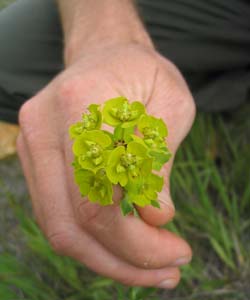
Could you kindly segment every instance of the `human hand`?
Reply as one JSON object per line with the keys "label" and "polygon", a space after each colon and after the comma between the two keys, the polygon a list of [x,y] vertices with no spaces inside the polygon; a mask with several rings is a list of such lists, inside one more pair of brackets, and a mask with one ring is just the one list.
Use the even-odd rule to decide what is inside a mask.
{"label": "human hand", "polygon": [[[91,103],[100,103],[108,99],[122,95],[132,101],[137,100],[143,101],[149,114],[163,118],[168,125],[169,133],[167,140],[170,151],[174,154],[182,140],[190,129],[195,113],[194,102],[183,79],[177,69],[168,61],[152,49],[131,43],[95,50],[80,57],[39,93],[22,106],[19,116],[21,131],[17,143],[19,155],[30,192],[35,215],[41,228],[57,253],[71,256],[99,274],[110,277],[127,285],[156,286],[171,288],[176,286],[180,277],[178,266],[191,260],[191,249],[185,241],[168,231],[157,227],[171,220],[175,214],[169,191],[169,178],[173,157],[164,169],[165,186],[159,197],[162,210],[149,206],[137,209],[142,219],[130,215],[123,218],[118,204],[106,207],[91,203],[81,197],[73,178],[71,142],[68,136],[68,126],[79,120],[84,109]],[[117,203],[121,195],[118,188],[115,197]]]}

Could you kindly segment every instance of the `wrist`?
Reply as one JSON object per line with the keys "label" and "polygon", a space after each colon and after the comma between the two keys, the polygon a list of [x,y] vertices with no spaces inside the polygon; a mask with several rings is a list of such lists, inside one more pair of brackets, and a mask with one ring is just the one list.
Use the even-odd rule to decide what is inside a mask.
{"label": "wrist", "polygon": [[153,48],[153,44],[141,21],[138,16],[132,0],[107,0],[103,1],[91,0],[84,0],[80,1],[74,0],[74,5],[69,5],[67,0],[58,0],[61,13],[64,32],[65,47],[64,48],[64,57],[65,65],[67,66],[71,64],[84,54],[98,50],[112,47],[116,45],[137,44],[141,44],[146,47]]}
{"label": "wrist", "polygon": [[69,40],[67,44],[65,44],[64,53],[64,62],[66,67],[74,62],[83,55],[98,50],[111,48],[119,45],[120,46],[130,44],[140,44],[148,48],[154,49],[153,43],[147,33],[140,32],[137,36],[134,31],[133,34],[125,33],[120,35],[116,37],[112,36],[111,38],[108,33],[100,36],[96,35],[89,38],[79,38],[79,37],[75,39]]}

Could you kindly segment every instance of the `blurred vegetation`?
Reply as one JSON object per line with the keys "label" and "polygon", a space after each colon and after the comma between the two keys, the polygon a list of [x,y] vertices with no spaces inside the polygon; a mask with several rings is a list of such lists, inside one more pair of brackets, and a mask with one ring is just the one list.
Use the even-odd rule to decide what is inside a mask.
{"label": "blurred vegetation", "polygon": [[15,1],[16,0],[0,0],[0,9],[4,8],[5,7],[11,3]]}

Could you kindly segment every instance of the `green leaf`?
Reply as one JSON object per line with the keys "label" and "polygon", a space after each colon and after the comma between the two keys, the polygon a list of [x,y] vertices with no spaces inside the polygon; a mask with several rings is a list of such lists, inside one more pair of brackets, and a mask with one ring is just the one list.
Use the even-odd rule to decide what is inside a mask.
{"label": "green leaf", "polygon": [[92,130],[94,131],[89,131],[83,134],[82,137],[84,139],[94,142],[98,144],[103,148],[105,148],[109,146],[112,142],[112,140],[109,135],[100,130]]}
{"label": "green leaf", "polygon": [[151,205],[154,207],[161,209],[160,204],[159,202],[155,200],[151,200]]}
{"label": "green leaf", "polygon": [[152,116],[146,115],[142,115],[139,121],[138,126],[139,131],[146,137],[148,137],[154,139],[158,137],[166,137],[168,134],[167,128],[165,123],[164,122],[161,118],[159,119]]}
{"label": "green leaf", "polygon": [[80,170],[76,170],[74,173],[74,177],[75,181],[79,187],[80,189],[81,195],[84,196],[88,195],[89,191],[94,179],[94,173],[90,171],[81,169]]}
{"label": "green leaf", "polygon": [[141,207],[143,207],[147,205],[150,205],[151,204],[151,200],[144,195],[146,194],[141,193],[140,194],[130,195],[131,202]]}
{"label": "green leaf", "polygon": [[72,124],[69,128],[69,134],[71,139],[75,139],[76,138],[80,135],[81,135],[84,130],[84,128],[82,122],[78,122],[74,124]]}
{"label": "green leaf", "polygon": [[93,131],[95,129],[99,129],[101,128],[102,120],[102,115],[99,109],[100,109],[100,105],[95,104],[91,104],[88,108],[88,109],[90,112],[91,113],[90,116],[94,121],[94,125],[92,125],[93,129],[92,127]]}
{"label": "green leaf", "polygon": [[69,134],[71,139],[75,139],[85,131],[99,129],[101,126],[102,120],[102,116],[100,111],[99,110],[99,105],[93,104],[91,104],[88,108],[88,109],[90,113],[88,115],[87,113],[82,115],[82,121],[71,125],[69,129]]}
{"label": "green leaf", "polygon": [[133,141],[131,142],[127,145],[127,150],[128,152],[137,156],[143,158],[147,157],[147,148],[143,145],[139,143]]}
{"label": "green leaf", "polygon": [[[93,161],[89,159],[84,159],[80,156],[79,158],[78,156],[78,161],[82,168],[83,169],[84,169],[95,172],[96,168],[97,168]],[[103,165],[99,166],[102,167],[102,166]]]}
{"label": "green leaf", "polygon": [[152,169],[152,159],[150,158],[151,159],[145,158],[147,159],[144,159],[142,164],[141,167],[141,175],[144,177],[146,177],[151,173]]}
{"label": "green leaf", "polygon": [[103,206],[112,204],[113,202],[112,198],[113,194],[112,184],[109,180],[106,175],[105,169],[101,169],[99,170],[98,170],[94,177],[94,179],[90,188],[90,190],[88,194],[89,200],[92,202],[97,202]]}
{"label": "green leaf", "polygon": [[124,168],[121,164],[118,164],[116,167],[117,174],[118,173],[126,172],[125,166]]}
{"label": "green leaf", "polygon": [[137,111],[137,114],[140,116],[144,114],[145,112],[145,106],[143,105],[144,104],[138,101],[135,101],[131,103],[131,110],[133,111]]}
{"label": "green leaf", "polygon": [[124,128],[121,127],[121,125],[118,125],[114,130],[114,140],[115,142],[126,143],[130,142],[132,139],[131,135],[134,133],[134,127]]}
{"label": "green leaf", "polygon": [[89,192],[88,197],[91,202],[97,202],[103,206],[109,205],[113,203],[112,197],[112,193],[111,191],[112,187],[111,183],[104,183],[107,185],[100,188],[92,187]]}
{"label": "green leaf", "polygon": [[128,181],[128,175],[125,173],[121,173],[119,177],[119,182],[122,187],[126,186],[126,185]]}
{"label": "green leaf", "polygon": [[105,102],[104,107],[102,112],[104,120],[105,123],[112,126],[116,126],[120,124],[121,123],[119,119],[115,117],[112,113],[112,109],[116,108],[117,109],[121,107],[125,103],[123,102],[127,102],[127,99],[126,98],[121,96],[122,97],[119,97],[113,98]]}
{"label": "green leaf", "polygon": [[123,214],[125,216],[130,213],[133,212],[134,208],[132,204],[127,201],[127,197],[125,196],[121,201],[120,203],[120,207]]}
{"label": "green leaf", "polygon": [[159,171],[160,171],[162,167],[171,157],[171,153],[168,151],[154,150],[150,150],[149,153],[150,156],[154,158],[153,161],[153,169]]}
{"label": "green leaf", "polygon": [[109,181],[107,177],[104,169],[102,169],[98,170],[96,174],[88,170],[80,169],[82,170],[75,170],[74,175],[75,181],[79,187],[82,196],[88,196],[89,200],[92,202],[97,202],[102,205],[109,205],[113,203],[112,197],[113,195],[113,191],[111,182]]}
{"label": "green leaf", "polygon": [[134,127],[138,122],[141,115],[145,112],[145,108],[143,104],[139,102],[135,101],[130,104],[126,98],[124,97],[118,97],[109,100],[105,102],[104,106],[103,111],[104,122],[111,126],[115,127],[119,125],[123,128],[125,128]]}
{"label": "green leaf", "polygon": [[152,204],[153,200],[157,201],[157,192],[161,192],[164,182],[164,181],[163,177],[161,177],[155,174],[152,173],[147,176],[139,177],[137,178],[133,181],[129,181],[125,188],[126,188],[127,196],[130,202],[142,207]]}
{"label": "green leaf", "polygon": [[144,147],[148,147],[147,146],[144,141],[143,139],[136,135],[132,134],[131,135],[132,140],[144,146]]}
{"label": "green leaf", "polygon": [[109,147],[112,142],[111,138],[103,132],[99,130],[93,130],[91,131],[87,131],[83,132],[80,136],[75,139],[73,146],[73,153],[75,154],[77,162],[82,168],[90,170],[94,172],[103,167],[104,167],[107,162],[108,157],[109,153],[105,149]]}
{"label": "green leaf", "polygon": [[161,176],[159,176],[153,173],[151,173],[148,178],[148,181],[151,187],[152,188],[159,192],[162,190],[164,182],[164,178]]}
{"label": "green leaf", "polygon": [[123,136],[124,131],[122,127],[120,126],[122,125],[119,125],[115,127],[114,132],[114,137],[115,141],[122,140],[123,140],[124,137]]}
{"label": "green leaf", "polygon": [[78,161],[78,157],[76,156],[75,155],[73,162],[72,161],[72,166],[73,166],[75,171],[81,169],[82,169],[82,168]]}
{"label": "green leaf", "polygon": [[72,149],[73,152],[75,156],[78,156],[83,154],[88,151],[88,146],[87,146],[85,138],[82,136],[80,136],[76,138],[73,144]]}
{"label": "green leaf", "polygon": [[144,114],[145,110],[145,109],[144,105],[140,102],[134,101],[136,102],[132,102],[130,106],[131,112],[131,116],[130,120],[127,121],[121,124],[122,128],[126,128],[133,127],[137,124],[141,115]]}
{"label": "green leaf", "polygon": [[120,159],[122,154],[125,154],[125,147],[121,146],[120,146],[111,151],[108,161],[106,171],[107,171],[107,175],[110,181],[114,184],[121,183],[123,183],[127,180],[123,177],[125,176],[126,177],[127,175],[123,173],[118,173],[117,171],[117,167],[120,163]]}

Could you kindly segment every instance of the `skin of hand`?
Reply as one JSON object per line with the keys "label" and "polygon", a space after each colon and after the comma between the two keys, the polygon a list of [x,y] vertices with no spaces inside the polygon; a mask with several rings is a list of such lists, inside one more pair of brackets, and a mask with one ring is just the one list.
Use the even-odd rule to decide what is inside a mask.
{"label": "skin of hand", "polygon": [[59,254],[72,257],[98,273],[131,286],[157,286],[163,288],[173,288],[178,284],[180,277],[179,266],[191,260],[192,253],[190,247],[183,239],[164,229],[157,227],[173,219],[174,209],[169,190],[169,177],[173,158],[167,164],[162,173],[165,179],[164,191],[160,193],[161,210],[152,207],[138,208],[141,219],[130,215],[123,218],[118,204],[122,192],[117,186],[115,194],[116,205],[104,207],[91,203],[86,199],[81,197],[73,178],[73,169],[71,165],[73,160],[72,143],[68,135],[68,127],[81,119],[81,115],[90,103],[100,103],[114,97],[125,96],[131,101],[143,101],[148,113],[165,120],[169,128],[168,145],[173,155],[191,127],[195,113],[194,102],[184,80],[174,65],[155,51],[151,41],[143,27],[130,0],[107,0],[103,1],[83,0],[58,0],[64,32],[65,44],[65,70],[36,95],[22,106],[19,114],[20,134],[17,141],[17,148],[30,193],[35,216],[41,228],[54,250]]}
{"label": "skin of hand", "polygon": [[[169,176],[173,159],[164,167],[165,186],[159,197],[161,204],[161,210],[152,207],[138,208],[141,219],[131,216],[123,217],[118,204],[106,207],[91,203],[81,197],[73,178],[71,141],[68,135],[68,126],[80,120],[83,112],[90,103],[101,103],[106,100],[121,95],[125,96],[130,100],[140,100],[145,104],[148,113],[164,119],[168,125],[169,135],[167,139],[170,150],[174,155],[178,146],[190,129],[195,115],[195,105],[185,82],[176,67],[154,50],[136,43],[130,43],[95,50],[79,58],[71,64],[46,87],[22,106],[19,116],[21,131],[17,141],[18,152],[31,195],[34,212],[40,226],[55,251],[60,254],[72,257],[98,273],[131,286],[155,286],[165,288],[174,288],[178,283],[180,278],[179,265],[190,262],[192,254],[189,245],[182,239],[167,230],[157,227],[173,219],[174,210],[169,191]],[[122,196],[118,188],[116,194],[116,202]]]}

